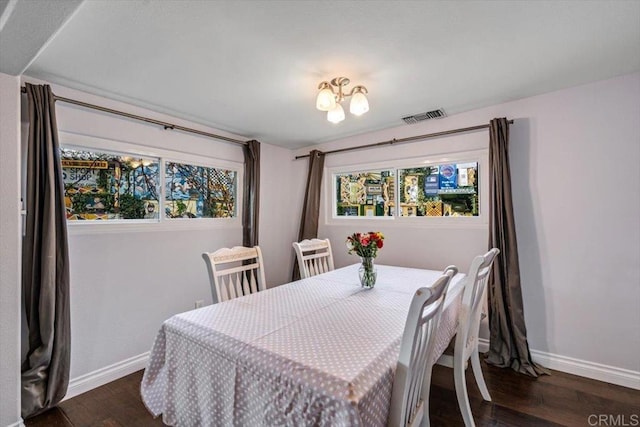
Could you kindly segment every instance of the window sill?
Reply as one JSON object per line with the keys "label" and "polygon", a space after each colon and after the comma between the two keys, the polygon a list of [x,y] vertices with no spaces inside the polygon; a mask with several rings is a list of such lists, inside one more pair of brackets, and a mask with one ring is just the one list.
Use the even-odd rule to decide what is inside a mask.
{"label": "window sill", "polygon": [[133,222],[124,222],[106,221],[97,223],[93,222],[82,222],[78,223],[74,222],[67,222],[67,228],[69,236],[80,235],[115,234],[137,232],[162,232],[219,229],[242,229],[242,225],[240,220],[236,218],[231,220],[223,219],[176,219],[159,221],[147,220],[142,220]]}

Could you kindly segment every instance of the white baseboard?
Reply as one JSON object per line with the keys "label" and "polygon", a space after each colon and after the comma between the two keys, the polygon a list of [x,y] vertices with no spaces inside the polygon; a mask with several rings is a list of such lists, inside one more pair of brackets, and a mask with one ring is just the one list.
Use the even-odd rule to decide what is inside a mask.
{"label": "white baseboard", "polygon": [[70,380],[69,386],[64,401],[93,389],[145,368],[149,357],[149,352],[147,352],[124,360],[111,365]]}
{"label": "white baseboard", "polygon": [[18,421],[12,424],[6,426],[9,427],[25,427],[24,423],[22,419],[21,417]]}
{"label": "white baseboard", "polygon": [[[640,390],[640,372],[615,367],[578,359],[536,350],[530,350],[533,361],[547,368],[579,376],[597,380],[638,390]],[[489,341],[486,339],[479,339],[479,351],[483,353],[489,351]]]}
{"label": "white baseboard", "polygon": [[[531,349],[531,354],[534,361],[547,368],[630,388],[640,390],[640,372],[610,366]],[[64,401],[71,398],[145,368],[149,357],[149,351],[98,370],[94,371],[71,380]],[[479,352],[484,353],[489,350],[489,340],[479,338]],[[7,427],[24,427],[22,420]]]}
{"label": "white baseboard", "polygon": [[489,340],[481,338],[479,338],[478,341],[478,349],[480,353],[487,353],[489,350]]}

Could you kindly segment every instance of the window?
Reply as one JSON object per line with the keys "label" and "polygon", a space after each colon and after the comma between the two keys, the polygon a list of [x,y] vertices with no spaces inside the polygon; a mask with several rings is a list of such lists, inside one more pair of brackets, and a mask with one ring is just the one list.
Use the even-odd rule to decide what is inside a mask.
{"label": "window", "polygon": [[478,162],[470,163],[449,163],[417,168],[410,168],[398,170],[400,196],[398,216],[479,216],[478,189]]}
{"label": "window", "polygon": [[[194,154],[157,149],[151,151],[147,148],[123,142],[63,133],[64,142],[60,150],[68,224],[77,224],[69,229],[75,233],[116,232],[138,228],[171,229],[191,229],[229,227],[239,227],[242,206],[237,204],[242,197],[242,163],[200,156]],[[183,219],[202,219],[198,221],[179,220]]]}
{"label": "window", "polygon": [[[488,153],[485,149],[465,152],[453,153],[434,159],[399,159],[380,164],[359,165],[347,172],[343,169],[332,168],[330,178],[332,182],[330,193],[333,200],[327,208],[332,210],[328,218],[339,219],[350,217],[393,220],[397,224],[418,223],[427,225],[462,224],[473,227],[483,225],[487,219],[480,213],[487,209],[486,202],[480,195],[488,193],[485,180],[480,178],[481,169],[486,171],[487,157]],[[432,220],[408,220],[407,217],[430,217]],[[452,217],[460,217],[453,222]]]}
{"label": "window", "polygon": [[175,162],[165,162],[165,213],[167,218],[236,218],[236,171]]}
{"label": "window", "polygon": [[395,172],[391,170],[378,170],[355,173],[335,174],[336,204],[335,215],[340,217],[349,216],[380,217],[393,217],[395,209]]}
{"label": "window", "polygon": [[92,150],[79,150],[67,148],[60,148],[67,216],[68,221],[78,221],[154,219],[159,219],[159,158],[135,157]]}

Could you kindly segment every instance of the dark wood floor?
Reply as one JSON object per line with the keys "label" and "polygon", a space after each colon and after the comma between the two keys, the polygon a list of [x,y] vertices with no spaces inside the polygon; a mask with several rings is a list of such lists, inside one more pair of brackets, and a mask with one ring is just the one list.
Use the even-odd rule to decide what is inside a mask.
{"label": "dark wood floor", "polygon": [[[537,379],[517,374],[508,369],[501,369],[482,364],[485,380],[492,397],[492,402],[484,402],[475,386],[471,369],[467,370],[467,381],[472,409],[477,426],[619,426],[633,426],[640,415],[640,391],[630,389],[554,371],[551,376],[543,376]],[[25,422],[27,427],[67,427],[71,426],[106,427],[162,426],[160,419],[153,419],[141,402],[139,388],[142,375],[141,371],[61,403],[57,408]],[[432,426],[464,426],[456,401],[452,370],[437,365],[434,369],[432,382],[430,416]],[[593,423],[599,419],[590,415],[612,416],[607,423]]]}

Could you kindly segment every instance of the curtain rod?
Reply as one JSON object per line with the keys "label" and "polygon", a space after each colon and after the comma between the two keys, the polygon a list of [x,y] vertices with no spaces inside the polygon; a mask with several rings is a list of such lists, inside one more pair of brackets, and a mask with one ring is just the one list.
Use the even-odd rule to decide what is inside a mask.
{"label": "curtain rod", "polygon": [[[179,130],[185,132],[192,133],[241,145],[246,145],[246,141],[236,139],[219,135],[165,122],[113,109],[68,98],[58,96],[53,93],[54,100],[68,103],[113,114],[161,126],[163,126],[165,130]],[[26,87],[22,86],[21,91],[22,93],[26,93]]]}
{"label": "curtain rod", "polygon": [[[376,143],[333,150],[324,152],[324,154],[329,154],[372,148],[387,145],[391,145],[427,139],[454,134],[479,130],[489,128],[489,124],[481,125],[450,130],[404,138],[397,139],[393,139]],[[309,157],[309,154],[294,157],[296,160]],[[514,120],[508,120],[507,124],[513,124]]]}

